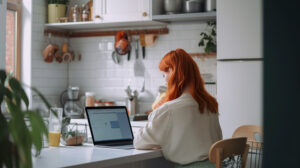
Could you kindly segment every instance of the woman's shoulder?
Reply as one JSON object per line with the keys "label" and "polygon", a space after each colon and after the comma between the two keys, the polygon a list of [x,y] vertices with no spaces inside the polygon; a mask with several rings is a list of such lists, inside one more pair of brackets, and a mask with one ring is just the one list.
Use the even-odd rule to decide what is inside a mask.
{"label": "woman's shoulder", "polygon": [[190,93],[183,93],[181,96],[175,99],[165,103],[167,105],[171,108],[176,108],[184,106],[198,106],[198,104],[194,99]]}
{"label": "woman's shoulder", "polygon": [[153,111],[151,113],[148,118],[148,119],[152,119],[157,117],[164,116],[168,115],[169,111],[169,107],[167,103],[164,103],[164,104],[160,106],[160,107]]}

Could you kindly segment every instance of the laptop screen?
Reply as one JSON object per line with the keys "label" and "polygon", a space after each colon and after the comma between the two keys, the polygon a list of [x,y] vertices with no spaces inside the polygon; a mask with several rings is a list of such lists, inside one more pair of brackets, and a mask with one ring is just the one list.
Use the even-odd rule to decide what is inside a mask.
{"label": "laptop screen", "polygon": [[94,142],[112,141],[125,140],[132,140],[133,138],[131,128],[127,114],[126,108],[124,107],[96,107],[94,108],[87,108],[86,110],[88,114],[88,118],[90,125],[90,129],[93,136]]}

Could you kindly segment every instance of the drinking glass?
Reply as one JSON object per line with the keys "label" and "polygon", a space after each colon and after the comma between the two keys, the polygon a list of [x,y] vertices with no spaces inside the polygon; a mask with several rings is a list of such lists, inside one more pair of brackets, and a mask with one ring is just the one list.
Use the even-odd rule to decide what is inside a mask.
{"label": "drinking glass", "polygon": [[[62,122],[62,118],[63,110],[62,108],[52,107],[50,113],[49,120],[49,129],[48,127],[49,135],[48,133],[49,146],[59,146],[60,142],[61,130]],[[57,114],[57,116],[54,115],[51,111],[55,111]]]}

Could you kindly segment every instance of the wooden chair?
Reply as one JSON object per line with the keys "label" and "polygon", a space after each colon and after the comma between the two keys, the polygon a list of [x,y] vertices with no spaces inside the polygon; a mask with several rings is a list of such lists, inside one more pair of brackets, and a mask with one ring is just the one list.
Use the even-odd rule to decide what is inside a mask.
{"label": "wooden chair", "polygon": [[239,127],[234,131],[234,132],[232,136],[233,138],[238,137],[247,137],[248,139],[248,141],[261,142],[262,142],[263,133],[262,132],[262,127],[257,125],[243,125]]}
{"label": "wooden chair", "polygon": [[238,138],[232,138],[218,141],[211,146],[209,153],[209,159],[212,163],[216,163],[216,168],[222,168],[222,163],[224,160],[225,159],[229,157],[233,157],[237,155],[240,155],[241,157],[241,167],[243,168],[245,167],[248,153],[249,147],[246,142],[247,142],[247,138],[245,137],[240,137]]}
{"label": "wooden chair", "polygon": [[249,160],[248,160],[250,168],[257,168],[262,167],[262,163],[263,143],[263,134],[262,127],[257,125],[242,125],[235,130],[232,136],[233,138],[240,137],[247,137],[247,143],[249,146]]}

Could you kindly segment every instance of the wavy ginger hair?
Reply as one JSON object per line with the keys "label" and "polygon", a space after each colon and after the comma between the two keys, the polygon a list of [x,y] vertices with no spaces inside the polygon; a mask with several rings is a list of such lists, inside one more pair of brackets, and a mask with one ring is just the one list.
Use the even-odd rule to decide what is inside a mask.
{"label": "wavy ginger hair", "polygon": [[189,87],[191,95],[195,99],[199,106],[200,113],[203,113],[206,107],[210,112],[214,113],[218,113],[218,104],[215,98],[208,93],[204,86],[204,82],[200,74],[199,68],[196,63],[193,59],[187,52],[182,49],[177,49],[172,51],[171,51],[164,56],[159,65],[159,68],[161,71],[168,72],[171,67],[172,71],[170,75],[168,82],[168,87],[165,102],[170,101],[177,98],[182,95],[182,94],[187,87]]}

